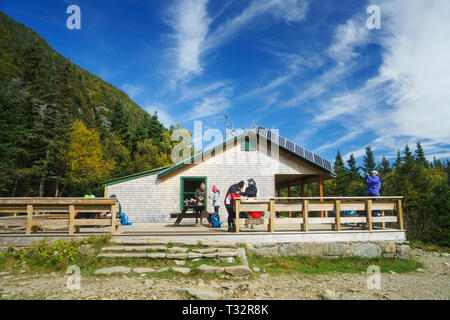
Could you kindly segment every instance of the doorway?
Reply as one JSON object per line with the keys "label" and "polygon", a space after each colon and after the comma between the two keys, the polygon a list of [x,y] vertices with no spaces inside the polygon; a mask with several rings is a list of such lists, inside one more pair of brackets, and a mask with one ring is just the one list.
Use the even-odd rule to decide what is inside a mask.
{"label": "doorway", "polygon": [[[207,177],[205,176],[197,176],[193,177],[180,177],[180,210],[184,209],[183,208],[183,204],[186,199],[189,199],[194,198],[194,194],[196,189],[199,188],[202,182],[205,184],[205,188],[207,191]],[[207,205],[207,199],[205,199],[205,205]]]}

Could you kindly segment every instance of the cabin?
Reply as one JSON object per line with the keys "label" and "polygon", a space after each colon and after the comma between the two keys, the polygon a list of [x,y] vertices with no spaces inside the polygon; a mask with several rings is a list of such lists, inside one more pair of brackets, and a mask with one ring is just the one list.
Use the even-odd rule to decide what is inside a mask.
{"label": "cabin", "polygon": [[[320,192],[319,196],[323,196],[322,182],[335,176],[330,161],[325,159],[281,136],[274,130],[269,130],[261,126],[257,126],[231,135],[214,147],[199,153],[183,161],[173,165],[119,178],[103,183],[105,191],[105,197],[116,195],[121,204],[123,210],[134,223],[165,222],[171,222],[175,220],[170,217],[170,213],[180,212],[186,199],[191,198],[202,182],[206,185],[208,196],[212,196],[211,186],[215,185],[221,192],[221,206],[219,212],[221,221],[226,221],[228,215],[223,202],[228,188],[233,184],[243,180],[247,183],[247,179],[254,178],[258,191],[258,198],[272,198],[278,196],[280,188],[288,188],[292,186],[301,186],[303,191],[305,183],[318,182]],[[209,198],[206,202],[208,212],[214,212]]]}

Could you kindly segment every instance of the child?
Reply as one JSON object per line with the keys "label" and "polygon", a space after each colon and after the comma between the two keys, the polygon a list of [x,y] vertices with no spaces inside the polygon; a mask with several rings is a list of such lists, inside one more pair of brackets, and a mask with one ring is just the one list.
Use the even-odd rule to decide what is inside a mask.
{"label": "child", "polygon": [[[210,227],[217,227],[218,224],[220,228],[221,222],[219,222],[219,215],[218,216],[219,211],[220,203],[219,205],[220,192],[216,186],[213,186],[212,190],[213,192],[213,196],[212,198],[210,197],[208,198],[212,199],[212,204],[214,208],[214,214],[211,214],[208,218],[208,222],[209,220]],[[212,223],[214,222],[218,222],[219,223]]]}

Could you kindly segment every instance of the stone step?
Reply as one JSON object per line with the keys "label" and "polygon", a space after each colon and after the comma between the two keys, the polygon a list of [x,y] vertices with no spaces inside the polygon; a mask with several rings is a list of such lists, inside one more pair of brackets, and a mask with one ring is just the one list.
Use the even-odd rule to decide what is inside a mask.
{"label": "stone step", "polygon": [[158,251],[165,250],[168,248],[165,246],[160,246],[154,245],[156,246],[142,245],[138,246],[134,245],[134,246],[129,245],[127,246],[112,246],[104,247],[103,246],[102,251],[124,251],[128,252],[137,251]]}

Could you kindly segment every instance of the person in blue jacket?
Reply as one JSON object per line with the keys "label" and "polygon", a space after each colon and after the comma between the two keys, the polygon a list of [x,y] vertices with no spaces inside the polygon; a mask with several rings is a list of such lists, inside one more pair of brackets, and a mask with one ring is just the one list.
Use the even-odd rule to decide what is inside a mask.
{"label": "person in blue jacket", "polygon": [[[367,195],[370,196],[380,196],[380,191],[382,179],[378,176],[378,171],[374,170],[373,169],[370,173],[366,173],[365,182],[367,185]],[[382,215],[378,211],[374,211],[373,214],[374,216],[378,216]],[[377,201],[377,199],[374,200]]]}
{"label": "person in blue jacket", "polygon": [[375,170],[371,171],[371,175],[368,174],[370,173],[366,173],[365,182],[367,185],[367,195],[370,196],[379,196],[380,194],[380,189],[382,180],[378,175],[378,171]]}

